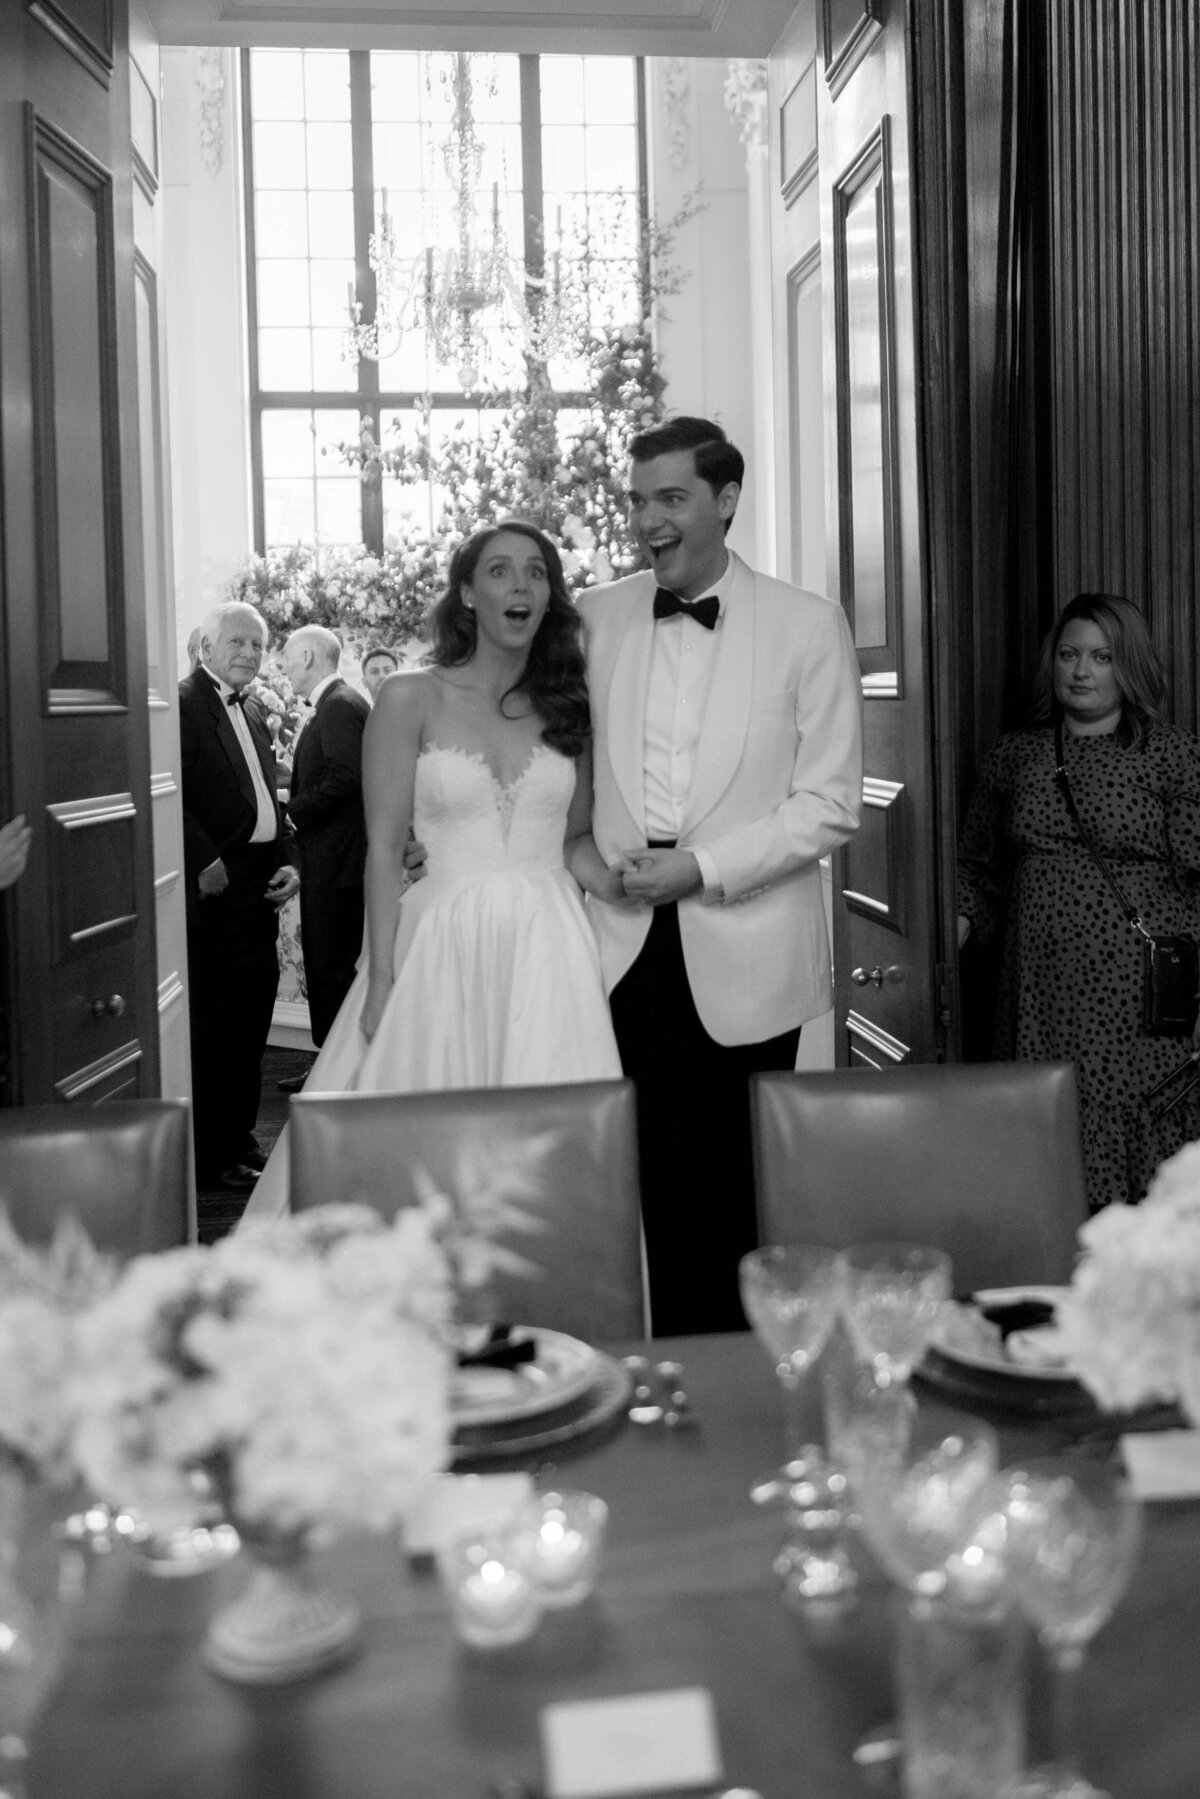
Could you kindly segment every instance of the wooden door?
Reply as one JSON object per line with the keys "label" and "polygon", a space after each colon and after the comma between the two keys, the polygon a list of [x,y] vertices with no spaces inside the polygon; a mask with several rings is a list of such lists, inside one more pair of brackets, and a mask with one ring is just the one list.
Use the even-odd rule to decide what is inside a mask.
{"label": "wooden door", "polygon": [[35,826],[29,868],[7,898],[4,994],[8,1056],[6,1103],[81,1102],[156,1094],[158,1070],[153,868],[150,827],[146,665],[137,448],[137,393],[126,0],[3,0],[0,9],[0,513],[2,524],[4,802]]}
{"label": "wooden door", "polygon": [[827,448],[828,585],[847,610],[859,655],[864,701],[864,804],[860,832],[834,861],[836,1052],[838,1064],[879,1067],[938,1059],[944,1054],[947,1016],[939,979],[948,858],[939,824],[934,762],[933,615],[923,506],[927,428],[918,394],[922,369],[916,274],[919,260],[909,108],[912,44],[909,9],[901,0],[820,0],[820,152]]}

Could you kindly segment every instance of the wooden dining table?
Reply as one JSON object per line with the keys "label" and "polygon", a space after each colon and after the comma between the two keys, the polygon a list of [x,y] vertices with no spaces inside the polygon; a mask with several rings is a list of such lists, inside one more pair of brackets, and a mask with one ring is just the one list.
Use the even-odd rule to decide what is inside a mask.
{"label": "wooden dining table", "polygon": [[[597,1592],[575,1609],[548,1613],[530,1641],[502,1650],[475,1650],[458,1643],[432,1563],[407,1559],[393,1537],[348,1540],[321,1553],[322,1578],[358,1601],[365,1625],[356,1659],[315,1679],[275,1690],[232,1685],[206,1670],[199,1651],[210,1614],[246,1580],[240,1558],[215,1572],[175,1580],[151,1577],[123,1550],[104,1557],[94,1573],[61,1682],[36,1733],[29,1774],[32,1799],[491,1799],[510,1781],[541,1791],[540,1711],[551,1702],[702,1687],[713,1697],[726,1786],[753,1787],[768,1799],[861,1799],[873,1790],[851,1754],[862,1734],[893,1716],[892,1603],[886,1582],[867,1567],[858,1601],[835,1611],[789,1609],[771,1567],[784,1527],[780,1515],[750,1502],[749,1487],[780,1462],[783,1406],[768,1358],[751,1335],[723,1335],[619,1346],[682,1362],[695,1423],[685,1428],[640,1427],[620,1417],[602,1434],[562,1446],[538,1479],[601,1494],[611,1514]],[[1148,1507],[1143,1549],[1128,1593],[1091,1648],[1082,1682],[1081,1741],[1085,1769],[1117,1799],[1195,1799],[1200,1792],[1200,1500]],[[1089,1420],[995,1415],[1004,1461],[1066,1450]],[[1030,1657],[1035,1739],[1043,1678]]]}

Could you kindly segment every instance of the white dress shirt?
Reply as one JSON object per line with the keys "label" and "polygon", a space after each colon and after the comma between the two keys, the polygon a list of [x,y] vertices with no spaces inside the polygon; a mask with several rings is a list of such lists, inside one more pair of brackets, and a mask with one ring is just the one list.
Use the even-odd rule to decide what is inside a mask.
{"label": "white dress shirt", "polygon": [[[711,632],[680,613],[656,621],[645,713],[643,755],[646,828],[650,841],[678,839],[693,778],[700,733],[732,583],[733,567],[729,558],[720,580],[705,592],[717,596],[721,611]],[[720,900],[723,892],[714,861],[701,847],[689,847],[699,863],[706,901]]]}
{"label": "white dress shirt", "polygon": [[275,840],[278,834],[277,817],[274,798],[267,787],[258,753],[241,705],[228,705],[228,698],[235,690],[206,667],[204,671],[216,686],[227,711],[250,773],[257,803],[258,819],[249,841],[253,843],[261,843]]}

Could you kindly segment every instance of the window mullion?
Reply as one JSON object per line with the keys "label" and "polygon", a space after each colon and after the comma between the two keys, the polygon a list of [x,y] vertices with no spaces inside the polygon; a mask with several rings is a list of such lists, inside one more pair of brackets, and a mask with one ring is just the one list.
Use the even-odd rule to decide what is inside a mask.
{"label": "window mullion", "polygon": [[[375,228],[375,193],[371,99],[370,51],[353,51],[349,54],[356,289],[366,323],[374,319],[376,302],[375,280],[369,259],[369,240]],[[363,472],[361,487],[362,533],[364,545],[377,554],[383,547],[382,482],[378,469]],[[375,442],[380,439],[379,371],[377,362],[359,357],[357,365],[360,420],[369,425]]]}

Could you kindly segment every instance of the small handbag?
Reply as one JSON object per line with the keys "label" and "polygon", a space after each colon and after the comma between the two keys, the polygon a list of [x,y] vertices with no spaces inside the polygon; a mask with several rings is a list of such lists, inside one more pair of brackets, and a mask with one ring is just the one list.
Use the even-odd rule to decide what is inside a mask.
{"label": "small handbag", "polygon": [[1081,820],[1065,769],[1062,721],[1057,722],[1055,734],[1056,760],[1055,778],[1081,840],[1117,898],[1128,924],[1143,938],[1142,1035],[1189,1036],[1194,1032],[1200,1007],[1200,943],[1187,936],[1153,937],[1109,870]]}

